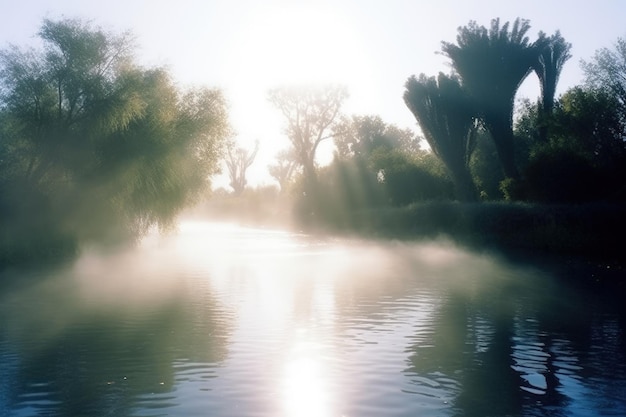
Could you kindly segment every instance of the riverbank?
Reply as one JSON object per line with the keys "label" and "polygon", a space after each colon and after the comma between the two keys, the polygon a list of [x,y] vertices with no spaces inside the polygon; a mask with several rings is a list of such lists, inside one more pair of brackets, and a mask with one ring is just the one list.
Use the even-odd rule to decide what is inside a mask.
{"label": "riverbank", "polygon": [[512,259],[560,259],[577,267],[585,265],[595,268],[612,269],[613,279],[623,280],[625,273],[626,206],[617,204],[543,205],[520,203],[481,203],[429,202],[398,208],[387,208],[376,210],[364,210],[331,222],[324,222],[323,229],[330,233],[381,239],[420,240],[443,238],[448,239],[473,250],[493,252]]}

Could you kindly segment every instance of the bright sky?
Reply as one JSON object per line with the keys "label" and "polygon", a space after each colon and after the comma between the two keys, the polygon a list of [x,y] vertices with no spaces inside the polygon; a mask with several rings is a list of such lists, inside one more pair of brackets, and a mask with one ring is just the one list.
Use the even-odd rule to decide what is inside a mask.
{"label": "bright sky", "polygon": [[[92,20],[95,24],[117,32],[129,30],[135,34],[138,46],[137,55],[139,62],[151,66],[167,66],[182,86],[205,85],[221,88],[230,102],[231,120],[243,145],[250,145],[258,138],[262,148],[248,175],[250,184],[269,182],[265,169],[278,149],[286,147],[288,141],[282,134],[282,117],[266,100],[268,89],[284,84],[303,82],[332,82],[346,85],[351,93],[343,111],[348,114],[375,114],[400,127],[416,128],[415,120],[401,99],[406,79],[413,74],[435,75],[440,71],[448,72],[447,60],[439,54],[441,41],[455,42],[458,27],[474,20],[488,27],[492,18],[500,17],[501,21],[513,21],[517,16],[531,20],[531,41],[540,30],[552,35],[557,28],[572,45],[572,58],[566,65],[561,77],[559,93],[582,81],[579,60],[591,58],[597,49],[612,46],[618,37],[625,37],[626,2],[619,0],[572,0],[565,2],[554,0],[528,0],[516,2],[497,0],[439,0],[428,2],[416,0],[115,0],[101,1],[71,0],[0,0],[0,48],[10,44],[32,45],[43,18],[78,17]],[[519,94],[534,99],[539,93],[537,78],[531,74]]]}

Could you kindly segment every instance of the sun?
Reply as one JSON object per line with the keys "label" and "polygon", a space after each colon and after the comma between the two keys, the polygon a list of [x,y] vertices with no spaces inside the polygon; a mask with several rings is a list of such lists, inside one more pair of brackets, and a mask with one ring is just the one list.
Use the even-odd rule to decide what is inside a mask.
{"label": "sun", "polygon": [[[312,85],[336,84],[346,86],[350,95],[347,101],[365,102],[358,96],[359,86],[372,84],[370,74],[372,66],[368,56],[368,51],[356,21],[349,14],[330,3],[317,3],[283,2],[247,10],[228,45],[229,54],[225,63],[229,77],[225,90],[230,106],[230,118],[239,140],[246,147],[258,139],[261,144],[257,159],[250,170],[250,183],[266,175],[266,167],[280,150],[289,147],[289,141],[282,133],[284,122],[280,113],[267,101],[268,91],[273,88],[307,84]],[[319,148],[322,155],[325,148]],[[331,150],[325,153],[333,155]]]}
{"label": "sun", "polygon": [[247,76],[261,84],[273,86],[284,84],[305,83],[344,82],[354,75],[353,71],[358,64],[354,58],[359,54],[358,36],[349,19],[341,15],[338,11],[319,5],[312,4],[308,5],[296,4],[260,10],[251,15],[246,27],[239,40],[239,61]]}

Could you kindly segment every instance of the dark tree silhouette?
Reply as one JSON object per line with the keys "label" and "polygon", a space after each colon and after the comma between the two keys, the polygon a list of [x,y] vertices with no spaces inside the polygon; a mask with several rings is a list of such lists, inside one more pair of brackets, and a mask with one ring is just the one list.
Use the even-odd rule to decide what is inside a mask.
{"label": "dark tree silhouette", "polygon": [[526,35],[530,27],[529,21],[517,18],[509,31],[509,21],[500,27],[500,19],[493,19],[489,30],[472,20],[467,26],[458,28],[457,44],[442,42],[442,52],[451,59],[453,68],[460,76],[464,86],[474,98],[479,114],[492,136],[495,143],[505,176],[516,179],[520,176],[515,162],[514,149],[514,139],[512,125],[514,102],[515,95],[522,82],[531,71],[546,40],[539,39],[536,43],[531,43]]}
{"label": "dark tree silhouette", "polygon": [[547,142],[548,138],[548,120],[552,114],[554,108],[557,83],[564,64],[571,58],[570,50],[572,45],[566,42],[558,30],[554,35],[548,37],[541,31],[539,35],[540,39],[546,39],[541,42],[548,42],[541,51],[533,68],[540,81],[541,95],[541,119],[539,129],[539,138],[541,142]]}
{"label": "dark tree silhouette", "polygon": [[469,170],[469,162],[475,143],[476,120],[474,110],[469,96],[456,78],[440,73],[438,77],[427,77],[422,73],[418,79],[414,76],[410,77],[405,85],[404,101],[417,120],[425,136],[433,151],[444,163],[448,169],[455,185],[457,198],[463,201],[475,201],[477,197],[476,189]]}
{"label": "dark tree silhouette", "polygon": [[232,142],[228,144],[227,149],[225,162],[226,162],[230,180],[230,185],[233,189],[235,195],[240,195],[244,190],[247,184],[246,175],[247,170],[255,160],[259,147],[258,139],[255,143],[254,149],[251,151],[242,147],[237,146]]}

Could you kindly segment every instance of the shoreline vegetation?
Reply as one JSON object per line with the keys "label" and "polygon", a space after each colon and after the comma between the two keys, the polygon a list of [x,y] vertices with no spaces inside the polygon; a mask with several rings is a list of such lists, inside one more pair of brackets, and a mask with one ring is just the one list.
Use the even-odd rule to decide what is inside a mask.
{"label": "shoreline vegetation", "polygon": [[276,208],[258,201],[252,207],[237,203],[239,198],[213,200],[194,211],[191,217],[219,221],[235,222],[255,227],[276,227],[333,237],[352,237],[379,240],[421,241],[445,239],[471,250],[488,251],[515,256],[526,256],[530,258],[553,257],[577,258],[605,264],[624,264],[622,236],[626,236],[626,203],[596,202],[576,204],[548,204],[517,202],[491,202],[469,203],[454,201],[435,201],[414,203],[403,207],[388,206],[355,210],[348,212],[321,208],[317,216],[291,215],[296,210],[287,208],[284,201],[277,202]]}
{"label": "shoreline vegetation", "polygon": [[619,242],[620,236],[626,236],[626,204],[592,203],[576,205],[542,205],[526,203],[508,203],[502,202],[484,203],[431,202],[414,204],[404,207],[363,210],[350,218],[326,224],[327,229],[345,233],[356,233],[365,237],[410,240],[432,239],[444,236],[471,248],[496,248],[507,250],[530,252],[537,251],[546,255],[558,255],[585,256],[609,260],[618,260],[623,254],[623,245]]}
{"label": "shoreline vegetation", "polygon": [[[182,214],[212,220],[303,230],[308,233],[390,240],[448,240],[466,248],[530,262],[549,257],[615,269],[617,281],[623,281],[623,240],[626,235],[626,96],[625,69],[626,40],[620,38],[612,49],[604,48],[582,64],[586,81],[555,97],[561,67],[571,58],[571,46],[557,30],[552,36],[540,31],[534,41],[529,37],[530,23],[526,18],[503,23],[496,17],[487,28],[473,21],[458,29],[456,43],[442,42],[442,54],[449,59],[453,73],[409,75],[402,98],[422,133],[388,124],[378,115],[343,114],[343,106],[350,94],[343,85],[287,85],[268,90],[267,99],[281,116],[288,147],[279,151],[267,171],[279,184],[249,188],[246,173],[263,144],[243,148],[229,119],[228,102],[221,89],[196,86],[181,89],[166,67],[145,68],[137,63],[131,33],[115,34],[79,19],[44,20],[38,35],[44,47],[37,50],[14,47],[0,51],[0,266],[36,267],[77,259],[84,247],[95,245],[107,250],[134,244],[153,231],[171,230]],[[517,89],[530,73],[537,76],[542,91],[538,100],[515,104]],[[315,156],[323,141],[331,141],[336,149],[329,165],[319,166]],[[226,168],[231,188],[211,190],[211,179]]]}
{"label": "shoreline vegetation", "polygon": [[[555,271],[566,279],[586,285],[607,285],[611,288],[625,288],[623,246],[620,241],[626,234],[626,205],[610,203],[591,203],[575,205],[556,205],[502,202],[465,203],[446,201],[416,203],[403,207],[360,210],[342,217],[292,220],[285,210],[275,211],[266,206],[262,215],[246,215],[246,210],[212,211],[210,206],[202,206],[190,213],[191,217],[199,220],[237,222],[243,225],[257,227],[274,227],[324,236],[369,239],[387,242],[391,241],[414,242],[443,240],[451,242],[467,250],[492,254],[517,264],[540,265]],[[0,252],[0,271],[12,268],[38,268],[72,261],[80,256],[80,245],[70,237],[60,235],[15,242],[3,242]]]}
{"label": "shoreline vegetation", "polygon": [[347,219],[339,220],[316,227],[328,234],[381,240],[386,241],[395,240],[415,242],[443,239],[472,251],[492,254],[518,264],[540,265],[549,268],[570,281],[582,280],[582,284],[608,284],[612,287],[626,288],[624,248],[623,240],[626,235],[626,205],[617,203],[591,203],[575,205],[497,202],[489,203],[430,202],[409,205],[405,207],[364,210]]}

